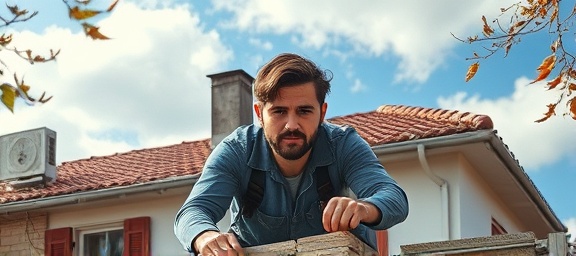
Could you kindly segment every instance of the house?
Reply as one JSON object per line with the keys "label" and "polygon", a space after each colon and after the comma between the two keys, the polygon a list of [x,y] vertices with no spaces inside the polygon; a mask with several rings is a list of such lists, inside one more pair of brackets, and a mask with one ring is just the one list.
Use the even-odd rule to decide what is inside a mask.
{"label": "house", "polygon": [[[251,76],[240,69],[208,76],[212,81],[212,137],[200,140],[66,162],[57,166],[57,178],[47,183],[24,183],[11,180],[0,181],[0,255],[94,255],[100,250],[118,256],[123,249],[130,252],[123,255],[187,255],[172,233],[174,216],[201,174],[203,163],[213,147],[226,135],[241,124],[252,122]],[[353,126],[371,146],[389,173],[406,190],[411,210],[406,221],[386,231],[378,232],[381,255],[399,254],[401,245],[532,231],[539,238],[544,238],[550,233],[567,231],[495,130],[492,121],[488,116],[459,111],[392,105],[385,105],[373,111],[330,118],[329,122]],[[220,224],[224,229],[230,222],[225,217]]]}

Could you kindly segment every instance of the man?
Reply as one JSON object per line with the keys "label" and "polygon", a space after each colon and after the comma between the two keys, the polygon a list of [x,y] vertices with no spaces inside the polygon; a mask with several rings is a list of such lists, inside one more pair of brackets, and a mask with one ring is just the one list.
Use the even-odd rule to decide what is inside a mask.
{"label": "man", "polygon": [[[177,213],[174,230],[177,237],[188,251],[204,255],[243,255],[242,247],[266,244],[337,231],[349,231],[371,246],[376,248],[374,229],[387,229],[405,220],[408,213],[408,205],[405,193],[386,172],[369,146],[351,127],[342,127],[323,122],[328,107],[325,98],[330,89],[330,79],[313,62],[295,54],[280,54],[260,69],[254,83],[254,91],[257,102],[253,105],[260,124],[240,127],[215,147],[205,164],[202,174],[185,203]],[[341,191],[349,187],[359,199],[336,195],[321,205],[318,176],[321,172],[328,173],[333,191]],[[262,173],[264,178],[261,194],[261,202],[256,203],[257,208],[244,215],[249,200],[258,201],[252,198],[245,199],[252,173]],[[219,232],[216,224],[225,214],[229,206],[232,214],[232,224],[229,232]]]}

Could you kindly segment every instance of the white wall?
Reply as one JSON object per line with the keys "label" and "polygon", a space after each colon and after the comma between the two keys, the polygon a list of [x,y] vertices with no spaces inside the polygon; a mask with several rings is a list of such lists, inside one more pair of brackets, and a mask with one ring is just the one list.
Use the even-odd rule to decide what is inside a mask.
{"label": "white wall", "polygon": [[486,182],[471,165],[467,162],[465,158],[459,157],[459,163],[462,168],[458,175],[458,182],[456,182],[459,196],[460,194],[459,208],[461,219],[461,238],[468,238],[486,236],[491,236],[491,223],[493,218],[506,229],[507,233],[517,233],[524,229],[521,222],[514,216],[505,204],[501,201],[499,196],[490,188]]}
{"label": "white wall", "polygon": [[437,241],[441,239],[441,211],[441,192],[439,187],[425,175],[422,169],[418,163],[414,161],[404,162],[388,163],[384,165],[388,172],[399,184],[405,191],[407,195],[409,204],[409,215],[405,221],[389,229],[389,253],[392,255],[400,254],[400,245],[419,243],[426,241]]}
{"label": "white wall", "polygon": [[[510,233],[519,232],[521,224],[500,200],[498,195],[494,193],[477,172],[461,154],[452,152],[435,152],[431,150],[426,150],[426,159],[431,170],[435,175],[445,180],[448,184],[450,239],[456,239],[487,236],[491,236],[491,218],[493,217]],[[400,245],[449,240],[442,233],[443,224],[442,219],[442,199],[440,187],[426,175],[415,152],[385,157],[383,164],[390,175],[397,181],[407,194],[410,208],[409,216],[405,222],[395,226],[389,230],[389,246],[391,255],[400,254]]]}
{"label": "white wall", "polygon": [[[54,211],[49,214],[48,227],[50,229],[62,227],[72,227],[76,230],[91,226],[114,222],[121,223],[124,219],[145,216],[151,217],[151,255],[189,255],[180,244],[173,233],[173,226],[175,215],[187,196],[187,191],[186,193],[162,195],[155,193],[149,193],[147,198],[140,197],[136,198],[111,199],[97,205],[91,205],[87,203],[78,205],[72,208],[64,208]],[[77,246],[80,241],[76,241]]]}

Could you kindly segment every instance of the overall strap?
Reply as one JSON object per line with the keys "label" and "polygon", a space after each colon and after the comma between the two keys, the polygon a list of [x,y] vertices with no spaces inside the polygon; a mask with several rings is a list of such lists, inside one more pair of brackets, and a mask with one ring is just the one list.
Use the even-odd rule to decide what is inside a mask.
{"label": "overall strap", "polygon": [[251,218],[254,212],[260,205],[263,199],[266,180],[264,171],[258,170],[253,168],[251,172],[250,178],[246,192],[243,197],[242,201],[242,205],[241,212],[245,217]]}
{"label": "overall strap", "polygon": [[332,185],[327,166],[321,166],[316,168],[315,174],[316,180],[317,190],[319,197],[319,203],[320,209],[324,209],[326,205],[331,198],[335,196],[333,185]]}
{"label": "overall strap", "polygon": [[[266,182],[265,172],[257,169],[252,169],[247,189],[242,199],[241,213],[244,217],[251,218],[254,212],[260,205],[263,199],[264,195],[265,182]],[[329,174],[327,166],[321,166],[316,168],[315,175],[317,188],[317,192],[319,196],[319,203],[322,210],[330,199],[335,196],[334,189]]]}

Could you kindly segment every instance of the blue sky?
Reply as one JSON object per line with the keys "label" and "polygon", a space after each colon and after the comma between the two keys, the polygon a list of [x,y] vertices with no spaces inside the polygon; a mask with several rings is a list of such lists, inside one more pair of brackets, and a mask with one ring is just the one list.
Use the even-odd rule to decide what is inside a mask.
{"label": "blue sky", "polygon": [[[576,206],[573,202],[576,173],[576,121],[560,115],[544,123],[533,123],[546,112],[546,104],[555,100],[555,93],[545,92],[544,83],[528,84],[536,75],[536,68],[543,58],[550,54],[548,46],[553,39],[544,34],[526,38],[504,58],[502,52],[482,62],[478,75],[467,84],[463,81],[470,62],[464,60],[479,47],[460,43],[451,36],[451,32],[463,38],[480,32],[482,14],[490,20],[498,15],[500,8],[515,1],[490,0],[478,1],[440,0],[432,1],[345,1],[341,0],[305,1],[236,0],[188,1],[157,0],[137,1],[121,0],[113,13],[96,21],[102,33],[115,39],[95,42],[85,37],[79,25],[68,20],[65,5],[60,1],[32,0],[24,2],[14,0],[21,8],[36,9],[41,13],[33,20],[4,31],[15,29],[14,42],[20,49],[31,48],[46,54],[50,48],[62,50],[57,62],[32,66],[11,57],[7,51],[1,51],[2,60],[9,63],[12,72],[24,75],[26,82],[32,86],[32,96],[45,91],[54,97],[49,104],[32,107],[17,104],[14,114],[0,107],[0,135],[45,126],[58,132],[57,161],[62,162],[210,137],[210,82],[206,75],[240,68],[254,76],[263,63],[280,52],[294,52],[305,56],[333,72],[332,92],[327,99],[329,104],[328,117],[371,111],[382,105],[393,104],[451,109],[488,115],[494,120],[495,128],[561,220],[572,229],[576,229]],[[104,9],[110,2],[94,0]],[[4,81],[13,82],[9,75],[0,78]]]}

